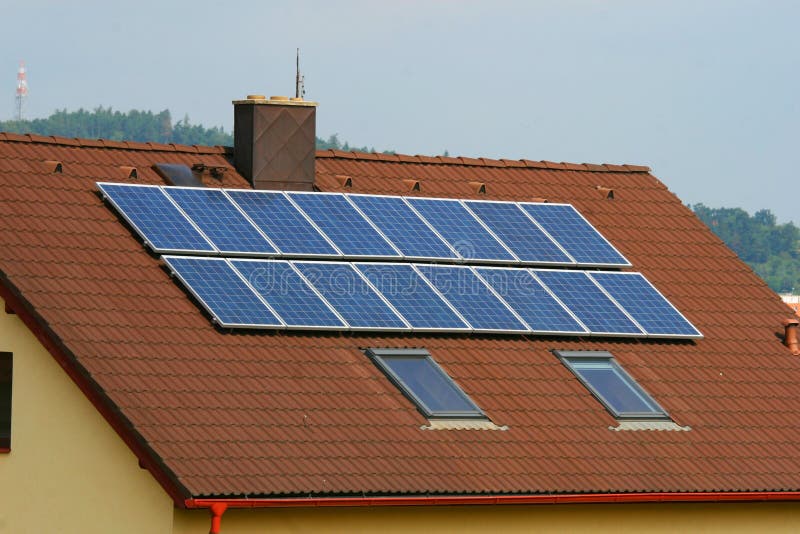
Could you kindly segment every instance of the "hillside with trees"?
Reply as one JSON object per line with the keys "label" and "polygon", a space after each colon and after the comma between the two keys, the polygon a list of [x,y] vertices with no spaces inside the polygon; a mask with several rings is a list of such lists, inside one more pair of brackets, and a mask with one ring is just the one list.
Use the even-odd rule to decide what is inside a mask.
{"label": "hillside with trees", "polygon": [[[173,143],[192,145],[223,146],[233,146],[233,134],[225,132],[222,127],[207,128],[201,125],[191,123],[188,115],[174,123],[171,114],[168,110],[158,112],[133,110],[126,112],[116,111],[111,108],[98,107],[91,111],[80,109],[76,111],[58,110],[47,118],[18,121],[0,121],[0,131],[19,133],[26,133],[95,139],[100,138],[120,141],[125,140],[144,142]],[[317,138],[316,142],[318,149],[334,149],[375,152],[374,147],[359,147],[340,141],[336,133],[325,139]]]}
{"label": "hillside with trees", "polygon": [[752,215],[739,208],[710,208],[701,203],[690,206],[700,219],[718,236],[774,290],[781,293],[800,292],[800,254],[798,250],[800,243],[800,229],[792,223],[777,224],[776,217],[768,209],[760,210]]}

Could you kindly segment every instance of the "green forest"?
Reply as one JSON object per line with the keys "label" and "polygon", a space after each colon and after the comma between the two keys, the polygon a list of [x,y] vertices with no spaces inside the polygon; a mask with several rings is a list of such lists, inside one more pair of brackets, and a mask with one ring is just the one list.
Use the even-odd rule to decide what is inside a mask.
{"label": "green forest", "polygon": [[[26,133],[95,139],[126,140],[141,142],[173,143],[190,145],[223,146],[233,146],[233,136],[221,127],[208,128],[191,123],[188,115],[174,123],[169,110],[158,112],[133,110],[126,112],[116,111],[111,108],[98,107],[91,111],[80,109],[76,111],[59,110],[46,118],[17,121],[0,121],[0,131],[19,133]],[[336,133],[326,139],[316,138],[317,148],[375,152],[374,147],[357,147],[341,141]]]}
{"label": "green forest", "polygon": [[[100,138],[148,142],[232,146],[232,135],[220,127],[207,128],[190,122],[188,115],[174,123],[169,110],[158,112],[132,110],[125,112],[99,107],[91,111],[80,109],[76,111],[58,110],[48,118],[19,121],[0,121],[0,131],[69,137]],[[782,293],[800,291],[800,229],[792,223],[778,224],[774,215],[768,210],[761,210],[752,215],[739,208],[711,208],[701,204],[688,206],[774,290]],[[317,147],[321,149],[336,149],[375,152],[374,147],[356,147],[340,140],[336,133],[325,139],[317,138]]]}
{"label": "green forest", "polygon": [[774,290],[781,293],[800,291],[800,256],[797,251],[800,244],[800,229],[792,223],[778,224],[775,215],[767,209],[760,210],[751,215],[741,208],[710,208],[701,203],[690,206],[699,218],[718,236]]}

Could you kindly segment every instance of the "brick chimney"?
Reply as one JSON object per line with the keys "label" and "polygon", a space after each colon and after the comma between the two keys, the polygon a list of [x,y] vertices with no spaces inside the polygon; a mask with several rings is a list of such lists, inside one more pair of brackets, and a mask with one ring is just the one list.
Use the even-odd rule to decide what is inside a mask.
{"label": "brick chimney", "polygon": [[268,99],[261,95],[248,95],[246,99],[234,101],[234,164],[238,172],[248,179],[255,189],[311,191],[315,180],[316,103],[297,98],[273,96]]}

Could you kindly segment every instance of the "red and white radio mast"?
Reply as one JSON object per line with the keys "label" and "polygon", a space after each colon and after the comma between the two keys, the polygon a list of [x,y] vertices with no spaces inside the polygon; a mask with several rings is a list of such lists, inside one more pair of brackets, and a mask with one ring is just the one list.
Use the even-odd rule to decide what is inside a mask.
{"label": "red and white radio mast", "polygon": [[16,100],[16,120],[23,120],[23,113],[24,103],[28,93],[28,87],[26,77],[26,71],[24,61],[20,61],[20,64],[17,75]]}

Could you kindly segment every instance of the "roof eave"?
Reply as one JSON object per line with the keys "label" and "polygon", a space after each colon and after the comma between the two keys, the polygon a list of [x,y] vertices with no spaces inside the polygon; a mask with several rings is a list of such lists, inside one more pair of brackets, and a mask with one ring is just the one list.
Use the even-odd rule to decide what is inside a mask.
{"label": "roof eave", "polygon": [[133,429],[133,425],[126,419],[91,377],[87,370],[79,364],[76,358],[4,273],[0,271],[0,296],[5,301],[6,309],[16,314],[57,362],[114,430],[122,439],[137,458],[141,467],[148,470],[171,498],[178,507],[184,506],[185,500],[191,493],[180,484],[142,437]]}

